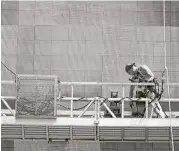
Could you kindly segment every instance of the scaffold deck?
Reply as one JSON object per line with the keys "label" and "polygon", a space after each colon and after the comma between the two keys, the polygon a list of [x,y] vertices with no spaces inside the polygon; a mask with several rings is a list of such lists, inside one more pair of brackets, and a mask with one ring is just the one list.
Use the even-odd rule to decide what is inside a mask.
{"label": "scaffold deck", "polygon": [[[2,139],[18,139],[49,140],[55,141],[59,140],[63,141],[68,140],[76,140],[109,141],[170,141],[170,119],[140,119],[142,118],[134,119],[129,118],[123,119],[115,119],[111,118],[107,119],[100,119],[97,126],[93,118],[68,118],[46,119],[36,119],[22,118],[18,119],[14,117],[1,117],[1,133]],[[175,141],[179,141],[179,119],[171,119],[173,129],[174,139]]]}

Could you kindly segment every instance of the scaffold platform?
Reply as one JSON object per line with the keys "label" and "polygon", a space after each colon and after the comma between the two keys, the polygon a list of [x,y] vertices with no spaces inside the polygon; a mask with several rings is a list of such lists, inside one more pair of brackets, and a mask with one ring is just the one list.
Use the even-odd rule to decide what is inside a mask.
{"label": "scaffold platform", "polygon": [[[112,141],[141,141],[150,142],[157,141],[161,142],[166,141],[170,141],[171,137],[170,130],[172,124],[173,136],[173,140],[179,142],[179,118],[148,118],[148,116],[141,118],[130,118],[131,112],[124,110],[124,101],[131,101],[126,98],[121,101],[121,117],[116,117],[114,113],[110,109],[105,102],[100,102],[100,99],[92,98],[86,98],[86,100],[91,101],[83,110],[77,111],[73,110],[75,101],[81,99],[73,97],[73,89],[75,85],[112,85],[115,83],[67,83],[69,82],[60,84],[64,85],[70,85],[72,90],[71,97],[60,97],[60,92],[56,100],[65,101],[70,101],[70,107],[71,107],[69,111],[61,110],[56,110],[56,118],[49,118],[19,117],[16,116],[16,111],[10,107],[6,101],[6,99],[13,101],[16,101],[16,96],[1,96],[2,101],[8,109],[1,109],[1,138],[5,140],[17,140],[15,139],[23,140],[35,140],[58,141],[78,140],[97,141],[107,141],[105,142]],[[103,103],[104,107],[108,110],[111,115],[111,118],[104,117],[104,112],[100,110],[100,103]],[[114,84],[122,86],[123,94],[124,97],[124,86],[132,84],[126,84],[116,83]],[[179,102],[179,98],[171,98],[170,101],[175,103]],[[87,111],[91,104],[95,105],[94,106],[94,111]],[[168,102],[168,98],[162,98],[160,102]],[[148,107],[148,98],[140,100],[146,102],[146,107]],[[111,101],[118,100],[122,98],[107,98]],[[15,84],[12,82],[2,82],[2,84]],[[179,115],[179,112],[172,112],[172,114]],[[171,85],[178,86],[179,84],[169,84]],[[169,115],[169,112],[166,113]],[[141,83],[138,85],[142,85]]]}
{"label": "scaffold platform", "polygon": [[[170,119],[156,119],[132,118],[120,119],[108,118],[100,119],[98,125],[93,118],[62,118],[62,117],[55,119],[28,119],[30,118],[17,119],[14,117],[10,116],[8,117],[1,117],[1,135],[2,139],[25,139],[55,141],[77,140],[112,141],[170,141]],[[179,119],[171,119],[172,124],[173,128],[174,137],[174,141],[179,141]]]}

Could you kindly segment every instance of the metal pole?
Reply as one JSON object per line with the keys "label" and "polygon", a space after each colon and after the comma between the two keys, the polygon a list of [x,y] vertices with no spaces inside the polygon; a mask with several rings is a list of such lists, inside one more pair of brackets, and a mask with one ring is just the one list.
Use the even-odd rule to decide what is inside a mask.
{"label": "metal pole", "polygon": [[71,105],[70,109],[71,109],[70,117],[73,117],[73,92],[74,94],[73,89],[73,85],[71,85],[71,99],[72,97],[71,101]]}
{"label": "metal pole", "polygon": [[95,99],[95,122],[97,118],[97,99],[95,97],[94,101]]}
{"label": "metal pole", "polygon": [[[121,118],[124,118],[124,100],[122,100],[121,111]],[[122,96],[124,99],[125,95],[125,90],[123,85],[122,87]]]}
{"label": "metal pole", "polygon": [[4,100],[6,99],[1,99],[5,105],[9,110],[12,114],[14,117],[15,115],[13,111],[6,101]]}
{"label": "metal pole", "polygon": [[[63,101],[68,101],[74,99],[72,100],[77,100],[81,98],[79,97],[72,97],[74,98],[68,97],[64,97],[62,98],[58,97],[57,100],[59,100],[59,99]],[[9,99],[11,101],[15,101],[16,97],[14,96],[1,96],[1,99]],[[108,98],[110,102],[111,101],[117,101],[121,99],[122,98]],[[170,98],[170,101],[173,102],[178,102],[179,100],[179,98]],[[168,102],[168,98],[161,98],[160,102]],[[130,99],[126,98],[123,100],[128,102],[131,101]],[[88,101],[93,99],[95,98],[87,98],[84,100]],[[145,98],[143,98],[139,101],[145,101],[148,99]],[[137,100],[139,98],[132,98],[133,100]]]}
{"label": "metal pole", "polygon": [[77,117],[79,117],[83,116],[86,111],[92,104],[92,102],[93,104],[95,100],[92,100],[86,107],[82,113]]}
{"label": "metal pole", "polygon": [[100,117],[100,102],[101,102],[99,98],[98,101],[98,121]]}
{"label": "metal pole", "polygon": [[146,118],[148,118],[148,100],[146,100],[145,102],[146,112],[145,110]]}
{"label": "metal pole", "polygon": [[97,97],[93,100],[95,100],[95,124],[98,124],[99,122],[99,114],[100,102],[101,102],[100,98]]}
{"label": "metal pole", "polygon": [[[139,85],[144,86],[142,85],[154,86],[154,84],[152,83],[111,83],[97,82],[62,82],[59,84],[64,85],[120,85],[118,86],[123,85],[128,86],[133,85],[137,85],[135,86]],[[1,84],[6,84],[15,85],[15,82],[13,81],[3,81],[5,80],[1,81]],[[178,86],[179,86],[179,83],[166,83],[163,85]],[[160,83],[159,83],[160,85],[162,84]]]}

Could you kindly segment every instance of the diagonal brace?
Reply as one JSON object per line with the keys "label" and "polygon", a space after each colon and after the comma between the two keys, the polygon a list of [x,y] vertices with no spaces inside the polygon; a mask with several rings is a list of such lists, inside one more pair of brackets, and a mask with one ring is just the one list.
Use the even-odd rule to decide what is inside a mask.
{"label": "diagonal brace", "polygon": [[93,99],[86,107],[82,113],[77,117],[80,117],[84,115],[84,114],[90,106],[94,103],[95,99]]}
{"label": "diagonal brace", "polygon": [[104,103],[102,99],[101,101],[104,106],[112,116],[113,118],[117,118],[116,117],[109,107],[107,105],[105,102]]}
{"label": "diagonal brace", "polygon": [[15,115],[13,111],[6,101],[4,100],[6,99],[1,99],[5,105],[9,110],[12,114],[14,117]]}

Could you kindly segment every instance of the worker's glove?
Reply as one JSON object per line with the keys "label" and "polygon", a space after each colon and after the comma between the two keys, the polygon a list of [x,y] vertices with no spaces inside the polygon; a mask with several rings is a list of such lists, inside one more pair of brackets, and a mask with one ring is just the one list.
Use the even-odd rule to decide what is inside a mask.
{"label": "worker's glove", "polygon": [[158,82],[157,78],[154,78],[153,81],[154,83],[158,83]]}
{"label": "worker's glove", "polygon": [[139,78],[137,77],[133,77],[130,79],[128,79],[132,82],[139,82]]}

